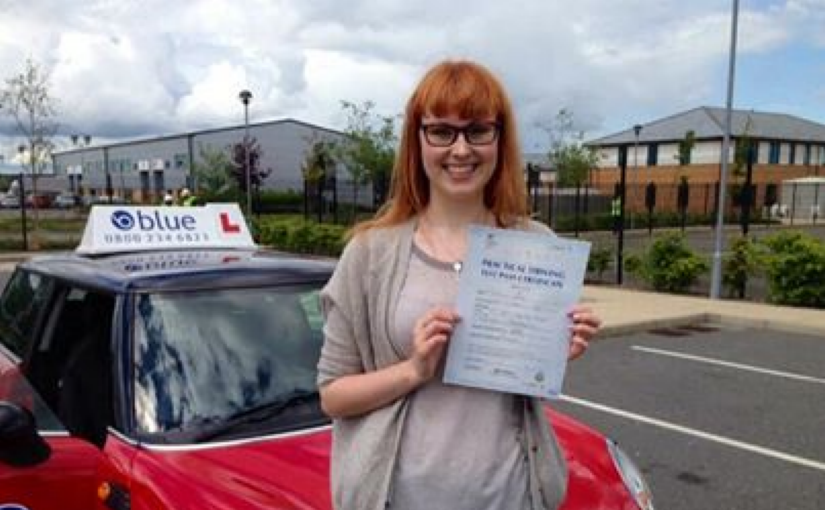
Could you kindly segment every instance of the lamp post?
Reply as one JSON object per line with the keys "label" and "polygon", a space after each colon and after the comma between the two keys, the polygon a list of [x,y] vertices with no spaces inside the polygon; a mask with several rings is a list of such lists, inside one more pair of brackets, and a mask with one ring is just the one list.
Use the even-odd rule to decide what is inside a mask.
{"label": "lamp post", "polygon": [[[25,204],[25,186],[24,182],[25,174],[25,168],[23,160],[25,150],[25,146],[21,144],[18,147],[19,158],[20,158],[21,169],[18,180],[19,202],[21,214],[22,251],[27,251],[28,249],[27,230]],[[30,164],[31,162],[31,153],[30,155]],[[32,200],[35,200],[34,195]]]}
{"label": "lamp post", "polygon": [[244,159],[246,187],[247,214],[251,215],[252,211],[251,206],[251,174],[249,148],[249,122],[248,109],[249,103],[253,96],[251,92],[247,90],[243,90],[239,93],[239,97],[244,106]]}
{"label": "lamp post", "polygon": [[717,215],[712,270],[710,291],[709,295],[710,299],[719,299],[721,290],[722,270],[722,255],[724,244],[724,217],[725,193],[729,162],[729,155],[732,109],[735,75],[736,49],[739,1],[733,0],[732,4],[731,33],[727,88],[726,110],[722,150],[720,184],[717,208]]}

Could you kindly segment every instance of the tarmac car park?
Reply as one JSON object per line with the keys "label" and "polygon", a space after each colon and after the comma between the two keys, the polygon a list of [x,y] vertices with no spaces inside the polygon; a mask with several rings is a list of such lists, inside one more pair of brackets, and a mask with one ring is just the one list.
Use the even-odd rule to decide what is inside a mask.
{"label": "tarmac car park", "polygon": [[[75,252],[35,257],[17,266],[0,298],[0,509],[60,510],[101,509],[331,509],[328,485],[331,422],[321,411],[315,386],[316,366],[322,341],[322,322],[317,295],[334,270],[334,262],[258,250],[236,205],[212,204],[198,208],[94,206],[81,243]],[[641,474],[614,442],[582,424],[547,407],[547,412],[567,458],[570,475],[564,509],[653,509],[651,497]]]}

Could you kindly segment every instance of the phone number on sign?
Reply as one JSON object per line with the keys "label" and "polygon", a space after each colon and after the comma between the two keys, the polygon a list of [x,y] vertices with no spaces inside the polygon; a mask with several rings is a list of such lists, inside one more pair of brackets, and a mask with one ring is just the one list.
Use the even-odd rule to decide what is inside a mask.
{"label": "phone number on sign", "polygon": [[111,245],[137,245],[161,243],[196,243],[210,241],[209,235],[205,233],[193,232],[186,233],[143,233],[121,234],[108,234],[104,235],[104,243]]}

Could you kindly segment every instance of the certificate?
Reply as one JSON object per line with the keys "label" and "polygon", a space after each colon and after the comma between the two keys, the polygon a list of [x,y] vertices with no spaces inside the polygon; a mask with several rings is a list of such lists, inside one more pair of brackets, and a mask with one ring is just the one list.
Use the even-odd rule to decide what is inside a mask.
{"label": "certificate", "polygon": [[562,239],[552,234],[538,233],[471,226],[469,232],[468,256],[461,271],[456,307],[461,319],[454,330],[449,344],[443,382],[505,392],[556,399],[561,392],[571,335],[569,328],[572,322],[567,314],[580,298],[590,247],[588,242]]}

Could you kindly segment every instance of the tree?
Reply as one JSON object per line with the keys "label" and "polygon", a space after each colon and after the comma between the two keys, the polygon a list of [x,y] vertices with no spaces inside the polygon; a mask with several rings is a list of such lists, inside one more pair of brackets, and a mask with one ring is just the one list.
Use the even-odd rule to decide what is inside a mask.
{"label": "tree", "polygon": [[575,131],[573,113],[563,108],[558,113],[553,124],[549,130],[550,138],[550,151],[548,156],[551,166],[557,171],[557,182],[560,187],[579,187],[586,182],[591,169],[597,165],[599,157],[596,150],[583,144],[583,140],[585,135],[584,131]]}
{"label": "tree", "polygon": [[244,193],[247,193],[247,163],[249,166],[249,174],[248,179],[253,191],[257,195],[263,182],[272,172],[271,168],[261,168],[261,163],[264,153],[255,137],[245,137],[244,140],[231,146],[231,175],[239,190]]}
{"label": "tree", "polygon": [[[563,108],[558,112],[552,125],[548,130],[550,137],[550,150],[548,157],[552,168],[556,170],[556,182],[559,187],[572,187],[576,189],[575,202],[575,230],[577,236],[579,229],[580,205],[580,192],[582,185],[586,183],[591,171],[598,163],[599,156],[595,149],[584,145],[583,140],[586,133],[574,130],[574,120],[573,113]],[[588,206],[585,205],[585,213]]]}
{"label": "tree", "polygon": [[395,118],[391,116],[381,116],[373,111],[375,104],[371,101],[366,101],[359,105],[348,101],[342,101],[341,106],[347,117],[347,126],[345,130],[345,140],[336,146],[336,155],[345,165],[353,183],[353,212],[357,211],[358,186],[372,182],[374,192],[373,205],[378,206],[385,201],[389,188],[389,183],[395,156],[396,139],[395,128]]}
{"label": "tree", "polygon": [[305,157],[302,167],[302,174],[305,184],[304,211],[305,218],[308,214],[308,195],[312,189],[315,200],[315,207],[318,217],[318,221],[322,222],[323,208],[323,194],[331,172],[334,177],[334,154],[336,147],[335,142],[318,138],[316,133],[309,141],[309,149]]}
{"label": "tree", "polygon": [[695,133],[693,130],[689,130],[685,133],[685,137],[678,143],[677,153],[674,157],[678,162],[679,166],[686,166],[690,164],[692,151],[696,142],[695,137]]}
{"label": "tree", "polygon": [[233,176],[233,163],[226,152],[199,144],[199,161],[195,163],[193,171],[197,182],[198,193],[202,195],[203,201],[220,200],[231,196],[237,200],[239,188]]}
{"label": "tree", "polygon": [[[21,144],[21,162],[31,177],[33,197],[37,195],[37,182],[49,163],[53,146],[52,138],[58,130],[56,100],[50,94],[49,73],[31,59],[27,59],[23,71],[5,80],[5,86],[0,92],[0,111],[11,117],[18,131],[25,140],[25,144]],[[38,229],[38,214],[35,200],[33,203],[35,236]]]}

